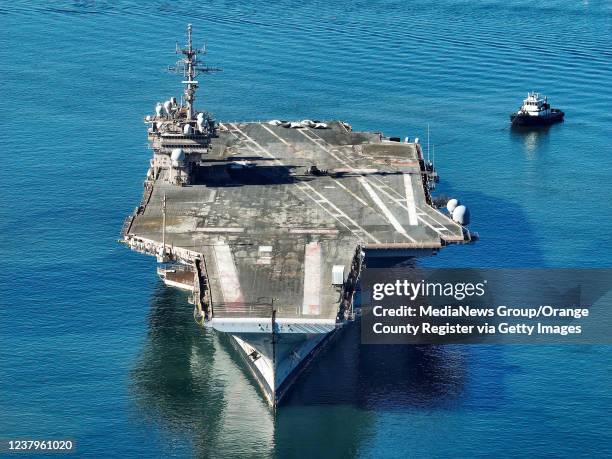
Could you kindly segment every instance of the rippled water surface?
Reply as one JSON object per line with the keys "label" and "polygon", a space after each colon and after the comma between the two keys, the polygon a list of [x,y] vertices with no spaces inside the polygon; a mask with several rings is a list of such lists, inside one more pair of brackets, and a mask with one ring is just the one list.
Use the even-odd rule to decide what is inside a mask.
{"label": "rippled water surface", "polygon": [[[428,123],[441,183],[438,192],[459,197],[469,205],[480,241],[474,246],[448,248],[431,262],[440,266],[609,267],[611,258],[612,99],[611,4],[605,0],[288,2],[158,2],[15,2],[0,4],[1,98],[0,239],[3,267],[0,276],[0,437],[31,436],[75,439],[80,454],[91,456],[190,455],[220,457],[310,456],[403,457],[415,456],[500,457],[520,456],[610,457],[612,394],[610,347],[598,346],[457,346],[424,348],[360,346],[354,328],[307,372],[275,419],[224,339],[195,326],[185,296],[162,287],[154,274],[155,260],[130,252],[116,242],[123,218],[139,203],[149,155],[142,116],[153,111],[154,103],[180,91],[178,78],[164,72],[187,22],[193,22],[196,37],[208,43],[210,60],[225,70],[204,80],[200,101],[221,120],[331,118],[348,120],[356,129],[381,130],[390,135],[425,138]],[[538,132],[510,131],[507,118],[530,89],[538,89],[566,112],[566,122]]]}

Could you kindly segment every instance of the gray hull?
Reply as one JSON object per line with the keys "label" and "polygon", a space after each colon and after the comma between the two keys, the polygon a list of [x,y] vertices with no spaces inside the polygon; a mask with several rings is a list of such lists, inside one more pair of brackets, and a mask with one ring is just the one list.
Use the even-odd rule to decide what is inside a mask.
{"label": "gray hull", "polygon": [[[234,326],[232,332],[225,326],[220,327],[229,337],[231,343],[256,381],[266,399],[271,406],[277,406],[288,393],[300,374],[317,356],[339,331],[333,324],[310,324],[286,323],[277,327],[277,332],[255,332],[249,331],[249,326]],[[295,331],[279,332],[281,327],[287,328],[291,327]],[[270,328],[273,326],[269,321]]]}

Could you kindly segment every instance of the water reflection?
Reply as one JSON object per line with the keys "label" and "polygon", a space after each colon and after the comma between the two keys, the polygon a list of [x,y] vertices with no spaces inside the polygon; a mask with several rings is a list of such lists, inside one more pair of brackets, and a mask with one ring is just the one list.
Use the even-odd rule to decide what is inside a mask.
{"label": "water reflection", "polygon": [[555,126],[543,126],[539,127],[531,126],[516,126],[512,125],[510,129],[510,133],[513,141],[522,144],[523,151],[526,153],[528,159],[532,159],[536,156],[535,152],[542,148],[546,148],[549,143],[549,133]]}
{"label": "water reflection", "polygon": [[137,417],[144,418],[147,425],[160,425],[164,437],[171,437],[165,444],[191,445],[194,455],[200,457],[218,456],[220,451],[231,451],[231,455],[264,457],[271,453],[274,427],[272,414],[250,380],[236,363],[227,347],[215,333],[197,326],[192,317],[192,310],[182,293],[159,284],[155,290],[151,300],[147,337],[139,364],[132,372],[131,381],[137,405]]}

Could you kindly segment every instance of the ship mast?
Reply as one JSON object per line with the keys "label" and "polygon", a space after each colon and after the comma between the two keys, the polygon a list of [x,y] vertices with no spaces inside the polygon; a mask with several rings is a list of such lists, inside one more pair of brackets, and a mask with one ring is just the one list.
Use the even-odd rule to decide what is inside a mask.
{"label": "ship mast", "polygon": [[187,32],[187,43],[186,47],[181,48],[177,42],[176,47],[176,53],[185,56],[178,60],[175,67],[169,67],[170,70],[177,71],[182,71],[186,79],[181,82],[185,85],[184,94],[184,98],[187,109],[187,121],[194,120],[194,109],[195,93],[198,87],[198,82],[195,78],[200,74],[218,71],[222,69],[209,67],[204,64],[200,64],[197,59],[197,55],[206,53],[205,47],[201,48],[193,48],[192,25],[188,23]]}

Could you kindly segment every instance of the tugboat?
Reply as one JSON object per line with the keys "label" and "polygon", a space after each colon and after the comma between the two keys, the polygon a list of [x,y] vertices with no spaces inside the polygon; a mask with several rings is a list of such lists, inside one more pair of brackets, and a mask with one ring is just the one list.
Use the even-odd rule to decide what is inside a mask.
{"label": "tugboat", "polygon": [[542,97],[538,92],[530,92],[518,111],[510,115],[511,123],[516,126],[540,126],[549,125],[564,120],[564,112],[558,109],[551,108],[546,97]]}

